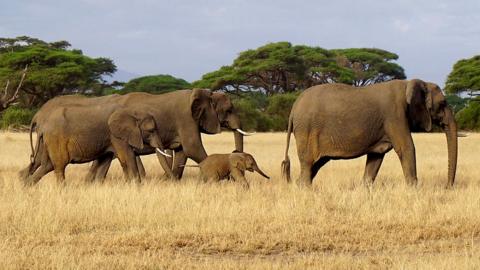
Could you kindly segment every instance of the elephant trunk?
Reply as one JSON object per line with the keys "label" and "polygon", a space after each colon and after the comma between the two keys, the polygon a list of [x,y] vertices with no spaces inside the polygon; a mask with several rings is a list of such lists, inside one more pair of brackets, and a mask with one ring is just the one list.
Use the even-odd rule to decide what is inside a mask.
{"label": "elephant trunk", "polygon": [[168,154],[165,150],[158,134],[154,136],[150,140],[149,144],[153,147],[154,147],[157,153],[157,157],[160,163],[166,174],[169,178],[174,178],[173,170],[169,165],[169,161],[172,157],[172,163],[173,165],[173,160],[172,155]]}
{"label": "elephant trunk", "polygon": [[236,129],[234,132],[235,146],[235,150],[239,152],[243,152],[243,135],[239,132]]}
{"label": "elephant trunk", "polygon": [[253,166],[253,169],[258,173],[264,177],[268,179],[270,179],[270,177],[266,175],[263,171],[260,170],[256,164]]}
{"label": "elephant trunk", "polygon": [[457,163],[458,146],[457,131],[457,126],[454,118],[453,113],[450,108],[445,108],[445,117],[443,121],[444,125],[444,130],[446,135],[448,152],[448,179],[447,188],[452,187],[454,183],[455,179]]}
{"label": "elephant trunk", "polygon": [[235,146],[235,150],[239,152],[243,152],[243,137],[244,135],[238,130],[240,129],[241,131],[241,124],[239,116],[236,114],[230,114],[227,119],[227,122],[228,128],[232,129],[234,133]]}

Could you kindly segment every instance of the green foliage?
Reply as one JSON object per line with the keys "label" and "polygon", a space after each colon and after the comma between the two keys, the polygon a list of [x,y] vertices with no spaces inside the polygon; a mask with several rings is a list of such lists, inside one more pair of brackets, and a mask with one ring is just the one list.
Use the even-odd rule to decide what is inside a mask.
{"label": "green foliage", "polygon": [[112,74],[117,70],[112,60],[105,58],[93,58],[86,56],[79,50],[69,50],[70,43],[63,41],[48,43],[37,39],[26,37],[20,37],[13,39],[0,38],[0,85],[4,85],[7,80],[16,85],[20,77],[22,71],[28,64],[28,70],[26,78],[22,88],[23,94],[22,100],[24,104],[29,106],[40,105],[49,99],[61,94],[74,93],[86,93],[103,88],[97,86],[104,84],[102,76]]}
{"label": "green foliage", "polygon": [[335,50],[328,50],[318,47],[312,47],[301,45],[293,45],[287,41],[267,44],[256,49],[241,52],[231,65],[222,67],[218,70],[205,74],[200,81],[193,82],[194,86],[221,90],[238,93],[259,90],[269,95],[273,94],[299,91],[318,84],[338,82],[361,86],[393,79],[404,79],[405,75],[402,67],[391,61],[398,60],[398,55],[379,49],[359,48]]}
{"label": "green foliage", "polygon": [[269,131],[271,126],[270,119],[255,106],[255,102],[253,99],[249,99],[245,98],[246,99],[238,99],[233,101],[236,110],[239,115],[241,122],[243,126],[243,129],[248,130],[265,131]]}
{"label": "green foliage", "polygon": [[163,93],[183,89],[187,89],[191,87],[190,83],[182,79],[174,77],[170,75],[154,75],[150,76],[146,76],[133,79],[126,83],[122,91],[125,92],[140,92],[159,93]]}
{"label": "green foliage", "polygon": [[480,130],[480,100],[471,100],[465,108],[458,112],[455,116],[457,123],[459,129],[478,131]]}
{"label": "green foliage", "polygon": [[13,106],[2,112],[0,124],[1,122],[1,128],[4,129],[11,127],[17,128],[22,126],[29,125],[33,117],[36,112],[36,110],[26,109]]}
{"label": "green foliage", "polygon": [[269,131],[283,131],[287,129],[288,119],[293,104],[298,96],[299,92],[294,93],[278,94],[267,97],[265,95],[258,93],[253,93],[233,100],[234,105],[240,117],[244,130]]}
{"label": "green foliage", "polygon": [[480,55],[478,55],[468,59],[464,59],[460,60],[454,64],[453,69],[447,78],[446,83],[445,89],[447,93],[457,93],[461,92],[470,91],[468,92],[480,91]]}
{"label": "green foliage", "polygon": [[345,76],[343,82],[357,86],[365,86],[370,84],[388,81],[394,79],[405,79],[404,69],[399,65],[390,61],[398,60],[398,55],[387,51],[375,48],[351,48],[349,49],[341,49],[333,50],[337,56],[337,63],[338,65],[351,71],[351,77]]}
{"label": "green foliage", "polygon": [[449,94],[448,93],[445,97],[447,102],[450,107],[452,107],[455,113],[459,112],[461,110],[466,107],[470,99],[468,98],[462,98],[457,95]]}

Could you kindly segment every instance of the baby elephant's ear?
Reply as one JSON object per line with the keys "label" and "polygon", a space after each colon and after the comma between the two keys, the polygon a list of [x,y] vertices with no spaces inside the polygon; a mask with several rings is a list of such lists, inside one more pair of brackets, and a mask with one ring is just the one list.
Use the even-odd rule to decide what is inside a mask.
{"label": "baby elephant's ear", "polygon": [[246,170],[246,166],[245,161],[241,156],[237,155],[232,155],[230,156],[230,160],[231,166],[232,166],[238,169],[243,172]]}
{"label": "baby elephant's ear", "polygon": [[140,129],[138,126],[136,118],[126,110],[120,110],[113,113],[110,117],[108,121],[109,128],[112,135],[117,138],[127,142],[130,145],[138,149],[144,149],[143,140]]}

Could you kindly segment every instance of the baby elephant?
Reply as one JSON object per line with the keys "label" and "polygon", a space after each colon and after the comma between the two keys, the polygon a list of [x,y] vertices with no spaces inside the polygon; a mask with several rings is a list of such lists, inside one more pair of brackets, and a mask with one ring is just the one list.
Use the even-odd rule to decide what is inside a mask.
{"label": "baby elephant", "polygon": [[247,153],[235,152],[230,154],[213,154],[209,156],[198,165],[186,165],[189,167],[200,167],[201,177],[204,181],[217,181],[231,177],[235,181],[240,181],[243,186],[248,189],[249,185],[245,178],[245,170],[252,171],[250,172],[256,171],[265,178],[270,179],[267,175],[258,168],[257,164],[252,155]]}

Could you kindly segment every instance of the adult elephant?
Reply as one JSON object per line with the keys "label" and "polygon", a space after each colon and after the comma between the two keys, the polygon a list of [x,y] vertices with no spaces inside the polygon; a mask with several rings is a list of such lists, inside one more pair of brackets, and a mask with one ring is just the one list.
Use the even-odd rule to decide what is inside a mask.
{"label": "adult elephant", "polygon": [[[182,90],[160,95],[154,95],[146,93],[132,93],[128,99],[124,101],[127,107],[140,110],[147,108],[148,112],[154,117],[161,133],[160,135],[162,143],[165,149],[169,149],[173,151],[174,160],[168,158],[168,164],[160,162],[166,173],[172,167],[173,175],[167,173],[167,177],[182,178],[184,166],[188,157],[198,163],[204,160],[207,156],[201,140],[201,133],[210,134],[217,134],[220,130],[213,132],[204,127],[204,121],[192,122],[192,117],[188,117],[189,113],[193,115],[200,113],[196,111],[178,113],[189,107],[182,103],[188,103],[188,95],[190,90]],[[211,94],[211,104],[215,111],[215,115],[220,124],[221,128],[232,130],[234,135],[236,151],[243,152],[243,136],[251,134],[242,131],[240,119],[234,108],[230,99],[225,93],[219,92],[215,92]],[[135,152],[138,155],[146,155],[154,153],[154,149],[147,149]],[[97,168],[93,164],[91,171],[99,170],[105,171],[104,165]],[[164,158],[159,156],[159,159]]]}
{"label": "adult elephant", "polygon": [[[185,126],[192,126],[187,117],[178,117],[177,110],[183,106],[177,101],[171,104],[171,101],[181,98],[178,93],[192,90],[182,90],[160,95],[155,95],[143,93],[131,93],[133,97],[123,101],[125,105],[133,108],[142,109],[148,108],[149,111],[155,112],[155,118],[160,128],[164,131],[163,123],[172,124],[176,125],[170,129],[179,134],[180,130],[184,129],[181,123],[185,121]],[[213,92],[211,96],[212,102],[219,121],[222,128],[233,131],[236,151],[243,152],[243,137],[252,134],[243,131],[240,119],[230,99],[225,93],[219,92]],[[165,172],[165,177],[181,178],[183,174],[184,169],[183,165],[189,156],[185,153],[183,145],[176,140],[172,142],[171,135],[161,136],[162,142],[168,142],[164,144],[165,149],[172,149],[168,152],[174,156],[175,163],[172,158],[167,158],[167,163],[163,162],[164,157],[157,153],[160,163]],[[87,176],[88,180],[96,179],[101,180],[105,177],[110,165],[110,159],[105,161],[99,160],[94,161]],[[138,156],[151,154],[155,151],[150,150],[137,151],[137,165],[141,176],[144,177],[145,173],[143,166]],[[190,131],[193,138],[197,141],[196,145],[201,145],[201,137],[199,133],[203,133],[212,134],[203,128],[199,128],[194,131]],[[207,155],[203,146],[194,148],[201,154],[195,161],[204,159]],[[184,104],[188,96],[183,95]],[[168,119],[177,119],[173,122]],[[173,170],[173,173],[168,172]]]}
{"label": "adult elephant", "polygon": [[333,84],[314,86],[302,93],[293,106],[289,119],[285,159],[282,163],[282,174],[290,182],[290,164],[288,153],[291,131],[295,136],[301,172],[296,184],[303,185],[311,185],[313,179],[321,167],[330,160],[341,159],[352,159],[366,154],[367,158],[364,176],[366,183],[373,183],[383,160],[385,154],[393,148],[397,153],[401,163],[406,182],[410,184],[417,184],[415,149],[411,135],[411,131],[420,130],[430,131],[433,122],[443,128],[446,134],[448,153],[448,188],[454,184],[457,160],[457,129],[451,108],[448,105],[438,85],[415,79],[410,81],[404,80],[396,80],[364,87],[358,88],[343,84]]}
{"label": "adult elephant", "polygon": [[[207,156],[201,142],[200,131],[213,134],[220,132],[220,125],[217,114],[213,106],[212,92],[204,89],[194,89],[192,90],[182,90],[160,95],[154,95],[143,93],[134,93],[110,98],[104,97],[108,102],[96,103],[92,101],[85,106],[72,100],[64,103],[56,101],[45,105],[46,109],[41,109],[32,122],[32,127],[37,125],[37,149],[32,152],[32,162],[23,175],[35,175],[30,182],[37,182],[43,175],[56,168],[51,159],[53,149],[59,149],[58,162],[61,166],[56,170],[57,178],[61,180],[63,176],[61,172],[68,163],[81,163],[95,160],[96,170],[90,171],[89,176],[104,177],[114,153],[111,143],[108,122],[110,115],[116,110],[132,105],[148,111],[154,118],[162,141],[170,149],[181,148],[186,156],[200,162]],[[138,154],[153,153],[154,149],[149,147],[139,150]],[[43,115],[50,108],[56,113]],[[50,138],[47,143],[46,138]],[[97,174],[102,171],[102,175]],[[40,168],[38,172],[34,171]]]}
{"label": "adult elephant", "polygon": [[[84,114],[77,119],[72,119],[72,125],[75,121],[77,126],[81,126],[80,121],[88,120],[90,125],[97,127],[103,127],[112,112],[119,107],[118,102],[121,96],[116,94],[101,97],[89,98],[79,95],[69,95],[56,97],[46,102],[34,116],[31,123],[30,129],[31,161],[29,165],[19,173],[21,179],[26,180],[36,172],[42,164],[42,153],[46,153],[43,134],[47,132],[55,131],[57,123],[53,123],[54,117],[58,121],[65,116],[66,109],[73,108],[74,111],[79,110],[83,107],[90,108],[85,112],[93,114],[93,117],[86,119]],[[107,153],[96,158],[100,160],[110,159],[113,153]],[[35,129],[37,132],[37,142],[34,148],[32,134]],[[53,167],[48,165],[47,168],[41,170],[49,171],[48,167]],[[37,182],[44,173],[37,172],[42,175],[36,180]],[[88,133],[87,130],[82,133]],[[105,127],[100,129],[106,130]],[[69,114],[72,112],[69,109]],[[43,163],[47,162],[45,159]]]}

